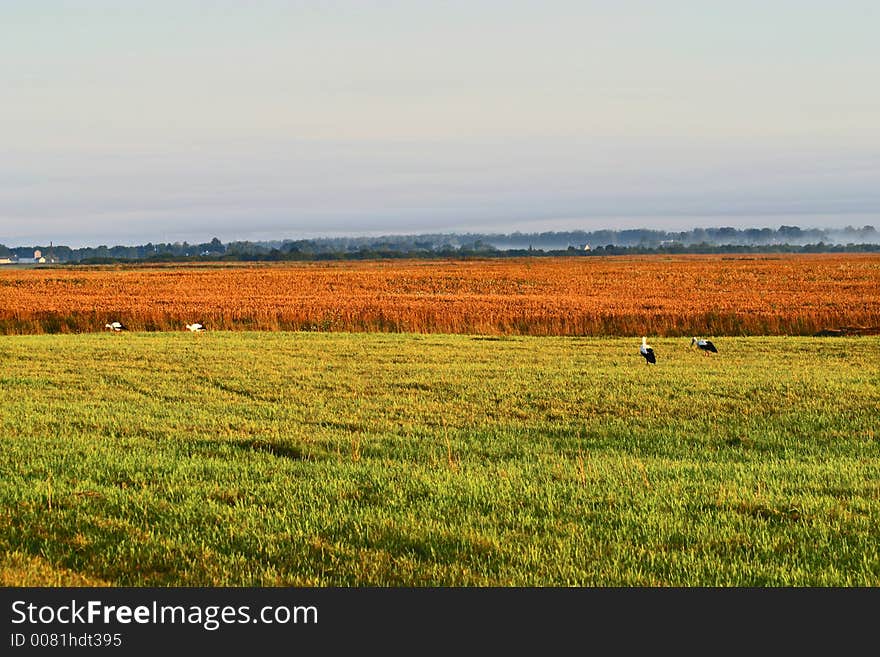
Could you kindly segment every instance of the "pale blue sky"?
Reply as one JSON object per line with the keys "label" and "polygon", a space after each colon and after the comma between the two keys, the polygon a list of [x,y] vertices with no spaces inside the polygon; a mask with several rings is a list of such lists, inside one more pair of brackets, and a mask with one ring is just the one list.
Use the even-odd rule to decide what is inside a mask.
{"label": "pale blue sky", "polygon": [[334,1],[319,2],[2,0],[0,15],[0,244],[107,244],[177,240],[293,238],[318,235],[481,230],[498,232],[629,227],[684,228],[695,226],[841,226],[880,222],[880,2],[847,0],[697,1]]}

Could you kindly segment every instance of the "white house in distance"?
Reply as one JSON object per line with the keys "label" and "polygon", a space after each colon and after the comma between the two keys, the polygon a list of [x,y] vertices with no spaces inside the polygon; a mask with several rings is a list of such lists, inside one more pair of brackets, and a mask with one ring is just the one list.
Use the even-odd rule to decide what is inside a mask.
{"label": "white house in distance", "polygon": [[18,261],[19,264],[31,264],[46,263],[46,258],[42,254],[41,250],[35,250],[33,258],[19,258]]}
{"label": "white house in distance", "polygon": [[0,258],[0,264],[37,264],[46,263],[47,259],[42,254],[41,250],[35,250],[33,258],[16,258],[14,255],[10,258]]}

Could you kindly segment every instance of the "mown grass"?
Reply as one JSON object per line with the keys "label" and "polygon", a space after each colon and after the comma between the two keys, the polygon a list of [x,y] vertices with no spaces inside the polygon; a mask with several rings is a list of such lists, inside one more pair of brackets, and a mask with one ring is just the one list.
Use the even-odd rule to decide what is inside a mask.
{"label": "mown grass", "polygon": [[7,336],[0,341],[0,548],[0,581],[6,585],[462,586],[880,586],[880,338],[720,338],[716,357],[689,350],[687,339],[653,339],[659,363],[651,368],[638,354],[638,339],[499,337],[393,334],[215,332],[201,335],[149,333]]}

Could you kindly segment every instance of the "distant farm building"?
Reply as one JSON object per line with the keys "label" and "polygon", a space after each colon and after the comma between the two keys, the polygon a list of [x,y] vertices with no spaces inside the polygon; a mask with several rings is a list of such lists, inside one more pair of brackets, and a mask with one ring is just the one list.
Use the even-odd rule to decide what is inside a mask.
{"label": "distant farm building", "polygon": [[19,258],[17,262],[20,264],[35,264],[48,262],[42,254],[41,250],[35,250],[33,258]]}

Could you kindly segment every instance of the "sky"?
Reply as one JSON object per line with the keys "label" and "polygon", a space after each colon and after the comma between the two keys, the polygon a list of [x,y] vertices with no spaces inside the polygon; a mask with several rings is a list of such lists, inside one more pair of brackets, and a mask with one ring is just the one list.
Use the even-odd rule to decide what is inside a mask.
{"label": "sky", "polygon": [[321,236],[440,232],[493,232],[633,228],[682,230],[694,227],[842,227],[880,224],[880,3],[873,0],[663,0],[434,0],[214,1],[180,0],[0,0],[0,244],[15,246],[55,243],[82,246],[184,241],[290,239]]}

